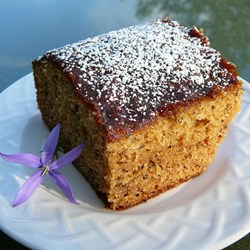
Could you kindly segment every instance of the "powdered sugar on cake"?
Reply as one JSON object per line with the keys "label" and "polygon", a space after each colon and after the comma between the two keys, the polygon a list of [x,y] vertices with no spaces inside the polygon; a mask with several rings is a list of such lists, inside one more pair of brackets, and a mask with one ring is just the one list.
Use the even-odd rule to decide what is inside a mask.
{"label": "powdered sugar on cake", "polygon": [[138,123],[142,124],[153,118],[171,105],[186,102],[207,95],[214,85],[223,88],[229,84],[232,77],[231,73],[220,65],[221,55],[210,47],[208,43],[203,43],[201,39],[190,36],[188,29],[168,19],[164,19],[115,31],[50,51],[45,55],[44,59],[52,57],[55,61],[59,62],[64,71],[74,75],[76,79],[74,83],[78,92],[83,98],[85,102],[94,105],[107,129],[116,129],[117,127],[128,126],[132,129]]}

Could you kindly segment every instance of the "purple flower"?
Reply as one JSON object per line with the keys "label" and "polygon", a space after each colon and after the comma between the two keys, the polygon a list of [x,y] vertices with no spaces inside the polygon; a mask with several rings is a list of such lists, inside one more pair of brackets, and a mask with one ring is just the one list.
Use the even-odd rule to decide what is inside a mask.
{"label": "purple flower", "polygon": [[43,181],[46,175],[49,175],[53,181],[57,184],[69,201],[76,204],[79,204],[74,197],[69,183],[64,175],[57,171],[59,168],[69,164],[78,157],[83,149],[84,145],[82,144],[73,149],[53,162],[54,155],[57,147],[60,129],[59,123],[51,132],[48,137],[44,146],[40,158],[39,156],[27,153],[9,155],[0,153],[0,156],[5,160],[14,163],[23,164],[28,166],[34,168],[38,169],[23,185],[19,191],[13,203],[13,207],[17,206],[21,204],[26,201]]}

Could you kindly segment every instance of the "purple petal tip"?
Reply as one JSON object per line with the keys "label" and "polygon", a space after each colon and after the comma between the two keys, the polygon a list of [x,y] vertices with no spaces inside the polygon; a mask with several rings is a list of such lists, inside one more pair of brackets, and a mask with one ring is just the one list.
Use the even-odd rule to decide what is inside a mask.
{"label": "purple petal tip", "polygon": [[49,134],[45,144],[42,151],[42,155],[41,158],[43,165],[47,165],[50,164],[53,159],[54,153],[56,149],[58,142],[60,131],[60,124],[57,124],[52,130]]}

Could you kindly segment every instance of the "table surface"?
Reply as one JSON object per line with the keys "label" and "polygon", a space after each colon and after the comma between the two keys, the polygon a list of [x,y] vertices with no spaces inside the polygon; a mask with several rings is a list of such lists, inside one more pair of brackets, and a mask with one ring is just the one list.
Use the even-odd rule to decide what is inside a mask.
{"label": "table surface", "polygon": [[[141,23],[158,18],[167,17],[177,20],[183,25],[190,27],[194,25],[199,28],[203,27],[213,47],[221,52],[226,59],[237,65],[237,69],[240,76],[249,82],[250,78],[250,20],[249,16],[250,10],[250,0],[244,0],[232,1],[196,0],[191,1],[185,0],[181,1],[167,0],[111,0],[107,1],[99,0],[73,0],[69,1],[63,0],[41,1],[25,0],[27,1],[0,0],[0,36],[1,40],[0,45],[0,93],[14,82],[31,71],[31,61],[51,49],[55,48],[90,37],[110,31]],[[0,230],[0,249],[26,249],[27,248],[14,241]],[[250,236],[249,234],[240,240],[226,249],[249,249],[250,241]]]}

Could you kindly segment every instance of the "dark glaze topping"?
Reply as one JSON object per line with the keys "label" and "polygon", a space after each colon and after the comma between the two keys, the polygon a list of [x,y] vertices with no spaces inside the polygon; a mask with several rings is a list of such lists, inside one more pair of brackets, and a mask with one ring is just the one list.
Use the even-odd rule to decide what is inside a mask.
{"label": "dark glaze topping", "polygon": [[79,98],[93,109],[96,120],[104,130],[108,140],[113,141],[124,135],[128,136],[135,131],[154,121],[158,115],[167,115],[175,113],[179,106],[187,105],[197,99],[216,94],[215,90],[227,88],[237,82],[235,66],[229,63],[221,57],[220,53],[210,47],[208,39],[203,34],[202,30],[197,30],[194,26],[191,30],[181,26],[176,22],[164,19],[115,31],[50,51],[37,61],[45,63],[48,59],[56,62],[69,76],[78,94]]}

